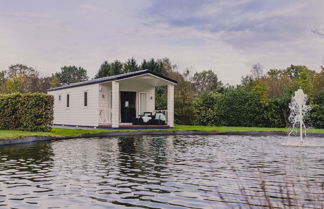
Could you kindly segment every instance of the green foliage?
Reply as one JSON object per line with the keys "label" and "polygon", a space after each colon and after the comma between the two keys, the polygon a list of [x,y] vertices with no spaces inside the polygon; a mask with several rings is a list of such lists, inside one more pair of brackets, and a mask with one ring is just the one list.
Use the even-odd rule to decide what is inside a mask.
{"label": "green foliage", "polygon": [[160,60],[156,61],[152,58],[152,59],[148,61],[144,60],[143,61],[141,65],[141,69],[147,69],[151,71],[159,74],[164,75],[165,73],[164,69],[163,64]]}
{"label": "green foliage", "polygon": [[221,124],[222,119],[220,117],[220,103],[221,105],[223,99],[223,95],[218,93],[211,92],[207,92],[202,94],[199,98],[195,99],[194,104],[193,102],[194,116],[194,124],[201,125],[208,125],[210,126],[217,125]]}
{"label": "green foliage", "polygon": [[259,100],[258,96],[253,92],[248,91],[243,88],[237,88],[228,91],[224,93],[224,97],[220,108],[223,111],[219,113],[222,120],[222,125],[229,126],[261,126],[260,120],[262,122],[262,105]]}
{"label": "green foliage", "polygon": [[178,83],[175,87],[175,119],[175,123],[178,124],[193,124],[194,116],[193,110],[194,112],[193,102],[195,98],[194,92],[194,88],[193,84],[189,81],[188,76],[190,74],[186,73],[182,74],[174,71],[175,72],[169,72],[168,75],[171,78],[177,81],[178,81]]}
{"label": "green foliage", "polygon": [[51,128],[53,117],[53,97],[49,95],[43,94],[36,93],[32,94],[10,94],[0,95],[0,129],[11,129],[33,131],[49,131]]}
{"label": "green foliage", "polygon": [[60,81],[58,77],[57,76],[53,74],[50,79],[50,87],[53,88],[58,87],[60,85]]}
{"label": "green foliage", "polygon": [[263,122],[262,114],[263,108],[261,103],[258,97],[258,95],[243,88],[237,88],[233,89],[230,89],[223,94],[218,94],[213,93],[205,94],[197,100],[195,102],[195,123],[205,125],[230,126],[262,126],[262,120]]}
{"label": "green foliage", "polygon": [[41,77],[39,76],[39,72],[34,69],[34,68],[24,65],[20,64],[15,64],[17,65],[11,65],[8,69],[8,70],[0,72],[0,93],[16,93],[39,92],[46,92],[47,90],[50,86],[50,78],[48,77]]}
{"label": "green foliage", "polygon": [[87,72],[84,68],[80,67],[72,66],[65,66],[61,68],[61,72],[55,73],[54,77],[55,75],[59,80],[61,85],[62,84],[68,84],[83,81],[88,80]]}
{"label": "green foliage", "polygon": [[219,81],[218,76],[211,70],[207,70],[209,71],[196,72],[193,77],[192,80],[194,84],[195,88],[195,90],[199,96],[202,93],[212,91],[218,91],[223,85],[221,81]]}
{"label": "green foliage", "polygon": [[310,115],[310,120],[315,128],[324,128],[324,90],[323,90],[319,92],[314,96],[314,99],[311,112]]}
{"label": "green foliage", "polygon": [[139,69],[139,67],[135,59],[133,58],[129,59],[128,59],[124,65],[124,67],[123,72],[125,73],[138,71]]}
{"label": "green foliage", "polygon": [[263,127],[289,127],[289,123],[288,118],[290,113],[289,104],[291,101],[291,97],[292,93],[288,94],[288,93],[280,97],[270,100],[264,105],[263,114]]}

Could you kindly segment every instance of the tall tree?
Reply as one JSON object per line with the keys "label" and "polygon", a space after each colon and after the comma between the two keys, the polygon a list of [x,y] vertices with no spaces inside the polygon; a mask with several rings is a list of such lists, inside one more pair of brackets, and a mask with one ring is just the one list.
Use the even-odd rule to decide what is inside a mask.
{"label": "tall tree", "polygon": [[115,61],[112,63],[111,62],[110,71],[110,75],[115,75],[122,74],[123,72],[123,63],[121,63],[121,62],[117,60]]}
{"label": "tall tree", "polygon": [[39,72],[34,69],[34,68],[21,64],[17,64],[15,65],[11,65],[7,70],[0,73],[0,84],[1,86],[0,91],[3,93],[16,93],[37,92],[46,92],[49,87],[50,87],[49,83],[49,79],[45,77],[43,78],[39,76]]}
{"label": "tall tree", "polygon": [[101,65],[99,69],[99,70],[95,76],[95,78],[99,78],[108,76],[112,75],[110,74],[111,68],[110,63],[109,63],[106,61],[104,61]]}
{"label": "tall tree", "polygon": [[21,64],[14,64],[16,65],[11,65],[6,72],[6,75],[9,79],[10,78],[22,75],[28,77],[38,77],[39,75],[39,74],[34,68]]}
{"label": "tall tree", "polygon": [[78,82],[88,80],[87,72],[86,69],[82,68],[83,67],[69,66],[65,66],[61,68],[61,72],[55,73],[55,76],[59,79],[61,84],[66,84]]}
{"label": "tall tree", "polygon": [[219,80],[217,75],[211,70],[207,70],[209,71],[204,71],[195,73],[192,79],[195,89],[198,95],[199,95],[202,93],[212,91],[216,91],[220,89],[223,85],[221,81]]}
{"label": "tall tree", "polygon": [[138,71],[139,69],[139,67],[135,59],[133,58],[129,59],[128,59],[124,65],[124,67],[123,72],[125,73]]}
{"label": "tall tree", "polygon": [[253,65],[251,70],[252,76],[256,79],[261,78],[263,74],[263,66],[259,63]]}
{"label": "tall tree", "polygon": [[146,69],[159,74],[166,74],[162,71],[164,71],[163,65],[161,61],[156,61],[152,58],[151,60],[147,61],[144,59],[141,65],[141,69]]}

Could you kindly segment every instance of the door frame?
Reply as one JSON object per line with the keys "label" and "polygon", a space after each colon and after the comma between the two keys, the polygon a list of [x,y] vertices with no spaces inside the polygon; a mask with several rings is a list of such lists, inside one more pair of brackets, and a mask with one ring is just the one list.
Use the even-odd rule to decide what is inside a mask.
{"label": "door frame", "polygon": [[122,120],[122,113],[121,109],[122,111],[121,94],[123,92],[134,92],[135,94],[135,112],[136,116],[135,114],[136,118],[138,114],[138,108],[137,104],[138,96],[138,91],[134,90],[120,90],[119,93],[119,105],[120,103],[119,112],[119,123],[123,123]]}

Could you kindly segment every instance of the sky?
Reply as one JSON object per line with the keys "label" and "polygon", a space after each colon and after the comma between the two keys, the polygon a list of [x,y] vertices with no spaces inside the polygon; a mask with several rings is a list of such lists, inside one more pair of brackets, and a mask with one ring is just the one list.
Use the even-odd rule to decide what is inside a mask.
{"label": "sky", "polygon": [[81,66],[88,70],[88,75],[92,78],[105,60],[111,62],[117,59],[123,61],[133,57],[139,62],[144,59],[168,57],[172,63],[177,65],[180,72],[189,69],[194,72],[212,69],[224,83],[237,84],[241,81],[241,77],[250,73],[252,66],[257,63],[261,63],[265,72],[269,69],[285,68],[292,64],[299,65],[305,65],[314,70],[320,71],[320,66],[324,64],[324,0],[318,0],[174,0],[27,0],[0,0],[0,69],[5,71],[10,65],[19,63],[34,67],[45,76],[58,71],[65,65],[74,65]]}

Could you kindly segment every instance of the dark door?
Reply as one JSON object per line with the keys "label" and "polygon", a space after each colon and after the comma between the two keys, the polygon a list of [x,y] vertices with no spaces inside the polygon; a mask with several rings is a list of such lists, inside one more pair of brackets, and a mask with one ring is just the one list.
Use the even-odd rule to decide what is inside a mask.
{"label": "dark door", "polygon": [[121,100],[121,122],[125,123],[129,123],[133,121],[133,120],[136,116],[136,92],[121,92],[121,96],[120,94]]}

